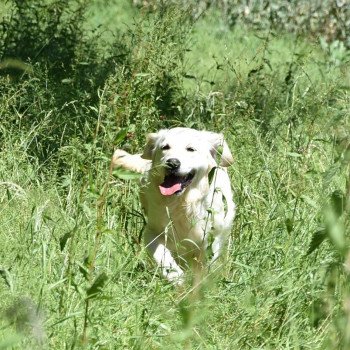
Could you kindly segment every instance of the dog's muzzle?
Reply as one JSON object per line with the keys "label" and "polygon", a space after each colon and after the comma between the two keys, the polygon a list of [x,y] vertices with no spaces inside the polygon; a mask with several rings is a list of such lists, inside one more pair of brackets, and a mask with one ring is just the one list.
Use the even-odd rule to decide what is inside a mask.
{"label": "dog's muzzle", "polygon": [[181,163],[177,158],[171,158],[166,161],[166,174],[163,183],[158,186],[162,195],[166,196],[170,196],[174,194],[178,195],[182,193],[187,186],[191,183],[195,175],[195,171],[193,170],[186,174],[179,174],[179,170]]}

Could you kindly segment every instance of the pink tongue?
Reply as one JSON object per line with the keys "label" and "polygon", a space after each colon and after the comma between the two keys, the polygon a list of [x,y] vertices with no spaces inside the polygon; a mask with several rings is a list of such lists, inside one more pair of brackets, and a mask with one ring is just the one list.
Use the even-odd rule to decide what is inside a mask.
{"label": "pink tongue", "polygon": [[180,190],[181,190],[181,184],[179,183],[175,183],[175,184],[169,187],[165,187],[161,185],[159,187],[161,194],[165,196],[169,196]]}

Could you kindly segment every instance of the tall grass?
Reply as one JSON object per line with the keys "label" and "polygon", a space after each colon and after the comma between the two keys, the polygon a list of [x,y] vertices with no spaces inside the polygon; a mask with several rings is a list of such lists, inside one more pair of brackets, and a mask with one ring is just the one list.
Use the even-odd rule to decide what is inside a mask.
{"label": "tall grass", "polygon": [[[128,21],[125,27],[101,16],[101,2],[73,2],[68,8],[65,1],[43,2],[33,10],[28,4],[14,1],[7,4],[6,25],[14,34],[10,45],[4,30],[1,35],[0,86],[0,108],[2,119],[0,126],[0,241],[0,349],[38,348],[151,349],[290,349],[345,349],[350,346],[349,277],[349,73],[343,60],[335,60],[337,47],[326,51],[318,44],[288,34],[232,28],[213,11],[195,21],[189,12],[175,7],[152,15],[137,11],[127,3],[112,2],[109,9]],[[201,289],[194,294],[191,284],[177,290],[160,278],[156,267],[151,264],[142,244],[144,218],[139,204],[137,182],[122,181],[110,172],[110,159],[114,147],[123,147],[132,151],[141,150],[146,132],[177,125],[211,129],[223,132],[234,154],[235,162],[230,171],[238,212],[227,253],[215,270],[206,275]],[[53,30],[47,31],[36,28],[37,41],[24,40],[32,31],[36,11],[41,24]],[[55,55],[44,49],[52,36],[60,43]],[[26,19],[18,25],[18,15],[24,11]],[[62,16],[48,16],[62,9]]]}

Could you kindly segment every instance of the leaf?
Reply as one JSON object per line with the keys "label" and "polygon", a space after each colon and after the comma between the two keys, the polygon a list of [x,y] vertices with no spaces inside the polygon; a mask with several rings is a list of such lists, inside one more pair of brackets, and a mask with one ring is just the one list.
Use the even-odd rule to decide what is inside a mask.
{"label": "leaf", "polygon": [[99,293],[101,293],[106,281],[108,280],[108,277],[106,273],[102,272],[101,274],[97,276],[90,288],[87,289],[87,296],[88,298],[92,298],[96,297]]}
{"label": "leaf", "polygon": [[260,65],[260,66],[254,69],[250,70],[250,72],[248,74],[248,78],[257,73],[263,69],[263,65]]}
{"label": "leaf", "polygon": [[210,171],[208,175],[209,186],[210,185],[211,185],[213,179],[215,174],[215,172],[217,168],[218,167],[213,167]]}
{"label": "leaf", "polygon": [[150,73],[139,73],[135,74],[135,77],[147,77],[151,75]]}
{"label": "leaf", "polygon": [[128,133],[128,129],[127,128],[123,128],[121,129],[117,132],[117,133],[115,137],[114,143],[117,145],[121,143],[126,137]]}
{"label": "leaf", "polygon": [[188,79],[195,79],[193,80],[197,79],[196,76],[189,74],[184,74],[183,76]]}
{"label": "leaf", "polygon": [[59,242],[60,246],[61,253],[65,247],[68,240],[68,239],[72,237],[73,233],[73,231],[70,231],[66,233],[60,238]]}
{"label": "leaf", "polygon": [[136,180],[141,178],[142,176],[142,174],[128,170],[121,168],[117,168],[113,171],[113,175],[123,180]]}
{"label": "leaf", "polygon": [[69,84],[73,82],[73,79],[65,78],[67,79],[62,79],[61,82],[63,84]]}
{"label": "leaf", "polygon": [[331,195],[331,204],[335,214],[338,219],[342,214],[343,213],[345,208],[346,200],[345,196],[341,190],[335,190]]}
{"label": "leaf", "polygon": [[306,195],[301,195],[301,197],[299,197],[307,203],[307,204],[311,206],[315,209],[319,208],[318,207],[316,202],[312,199]]}
{"label": "leaf", "polygon": [[324,185],[326,187],[328,187],[335,176],[336,175],[340,172],[341,168],[341,164],[338,162],[336,163],[335,163],[326,171],[321,175],[323,175]]}
{"label": "leaf", "polygon": [[293,231],[294,224],[294,220],[290,218],[287,218],[285,221],[286,229],[287,227],[287,232],[290,233]]}
{"label": "leaf", "polygon": [[314,233],[308,249],[307,254],[308,255],[315,251],[327,237],[327,230],[324,228],[322,228]]}
{"label": "leaf", "polygon": [[89,267],[91,263],[91,258],[88,254],[87,256],[85,256],[83,264],[79,263],[77,263],[79,268],[79,271],[83,276],[87,281],[89,278]]}
{"label": "leaf", "polygon": [[302,156],[301,154],[294,152],[287,152],[286,155],[290,157],[299,158],[303,157]]}
{"label": "leaf", "polygon": [[9,270],[1,268],[0,269],[0,275],[4,280],[4,281],[8,287],[9,287],[12,292],[13,289],[13,280],[11,275],[9,271]]}

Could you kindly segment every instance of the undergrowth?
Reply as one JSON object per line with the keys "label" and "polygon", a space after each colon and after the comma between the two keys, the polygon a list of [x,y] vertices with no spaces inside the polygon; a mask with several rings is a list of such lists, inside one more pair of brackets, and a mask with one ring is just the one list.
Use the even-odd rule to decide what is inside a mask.
{"label": "undergrowth", "polygon": [[[278,32],[272,27],[233,27],[214,9],[197,18],[192,11],[177,7],[163,7],[151,14],[146,11],[135,12],[130,2],[111,2],[110,10],[122,16],[103,24],[101,1],[8,1],[0,28],[0,201],[1,205],[0,286],[0,348],[183,349],[293,349],[346,349],[350,346],[349,235],[350,186],[349,169],[349,92],[350,80],[347,64],[348,51],[339,50],[340,45]],[[238,210],[227,252],[218,267],[206,277],[199,294],[194,294],[189,285],[178,291],[162,280],[149,260],[142,243],[142,232],[145,220],[139,204],[137,182],[130,180],[122,181],[110,170],[110,159],[115,146],[135,152],[141,151],[147,132],[179,125],[223,132],[236,161],[229,170]]]}

